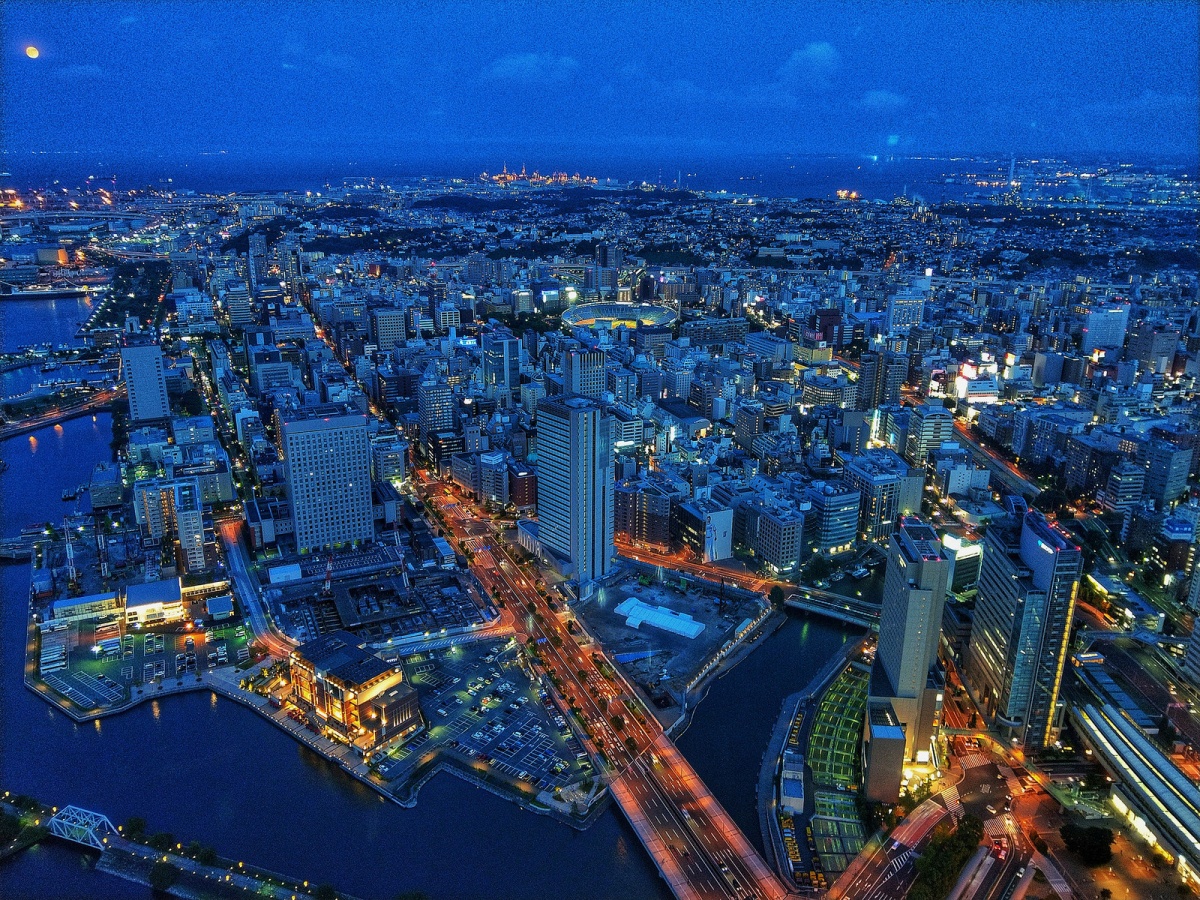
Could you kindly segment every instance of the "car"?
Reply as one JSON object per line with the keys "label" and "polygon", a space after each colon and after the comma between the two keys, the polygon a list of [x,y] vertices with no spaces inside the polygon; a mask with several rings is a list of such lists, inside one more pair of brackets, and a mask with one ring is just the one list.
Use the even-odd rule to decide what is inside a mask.
{"label": "car", "polygon": [[994,816],[998,813],[995,807],[989,804],[986,808],[989,813]]}
{"label": "car", "polygon": [[439,715],[444,717],[448,715],[447,711],[443,708],[439,708],[438,707],[437,712]]}

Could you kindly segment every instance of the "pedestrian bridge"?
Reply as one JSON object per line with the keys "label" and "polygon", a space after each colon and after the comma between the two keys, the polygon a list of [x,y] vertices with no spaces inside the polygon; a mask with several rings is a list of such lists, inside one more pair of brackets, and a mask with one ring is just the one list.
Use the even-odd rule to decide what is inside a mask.
{"label": "pedestrian bridge", "polygon": [[106,816],[74,806],[66,806],[55,814],[48,822],[49,832],[55,836],[78,844],[103,851],[107,836],[118,834],[117,830]]}

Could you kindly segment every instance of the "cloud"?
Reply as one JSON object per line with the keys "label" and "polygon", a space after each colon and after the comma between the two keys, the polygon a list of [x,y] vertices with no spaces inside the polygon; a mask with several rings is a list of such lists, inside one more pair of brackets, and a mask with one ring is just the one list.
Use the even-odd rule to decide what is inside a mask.
{"label": "cloud", "polygon": [[865,109],[881,112],[891,112],[903,108],[908,102],[908,97],[885,90],[873,90],[865,93],[859,101],[859,105]]}
{"label": "cloud", "polygon": [[781,68],[779,74],[779,81],[786,84],[802,81],[824,83],[840,67],[841,57],[836,48],[828,42],[811,42],[801,49],[795,50]]}
{"label": "cloud", "polygon": [[339,70],[350,70],[355,64],[355,59],[352,55],[327,51],[314,58],[314,62],[323,67],[328,69]]}
{"label": "cloud", "polygon": [[93,64],[77,64],[61,67],[54,72],[56,76],[63,79],[74,80],[82,80],[100,78],[104,76],[104,71],[100,66]]}
{"label": "cloud", "polygon": [[570,79],[580,67],[578,61],[571,56],[556,56],[552,54],[517,53],[505,55],[496,60],[486,73],[490,79],[524,83],[561,82]]}

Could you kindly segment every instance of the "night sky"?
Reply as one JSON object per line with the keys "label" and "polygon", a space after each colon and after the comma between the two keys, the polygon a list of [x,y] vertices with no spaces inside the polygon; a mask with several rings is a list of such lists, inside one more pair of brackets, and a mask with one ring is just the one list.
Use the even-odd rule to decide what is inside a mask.
{"label": "night sky", "polygon": [[412,160],[449,156],[510,161],[524,155],[654,158],[656,154],[718,157],[754,153],[920,154],[924,153],[1105,154],[1197,156],[1197,3],[859,3],[804,10],[801,3],[486,3],[44,2],[3,2],[3,121],[7,168],[32,152],[188,156],[224,151],[266,159],[355,155],[363,159]]}

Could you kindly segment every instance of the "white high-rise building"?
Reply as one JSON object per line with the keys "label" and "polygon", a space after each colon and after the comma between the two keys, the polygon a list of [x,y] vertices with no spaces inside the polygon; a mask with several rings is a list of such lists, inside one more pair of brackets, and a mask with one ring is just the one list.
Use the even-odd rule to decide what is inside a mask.
{"label": "white high-rise building", "polygon": [[892,296],[888,302],[886,322],[886,328],[889,335],[905,333],[910,329],[921,324],[925,303],[929,290],[928,280],[922,279],[911,287]]}
{"label": "white high-rise building", "polygon": [[297,550],[302,553],[368,540],[374,536],[370,463],[371,459],[367,416],[322,406],[281,418],[280,443],[284,458],[288,495],[291,504]]}
{"label": "white high-rise building", "polygon": [[156,344],[128,344],[121,348],[122,374],[126,383],[131,421],[135,423],[166,420],[171,416],[165,380],[165,368],[161,348]]}
{"label": "white high-rise building", "polygon": [[592,401],[583,397],[569,397],[565,399],[544,400],[538,403],[538,471],[537,494],[540,542],[569,563],[584,595],[589,585],[609,572],[613,555],[614,515],[614,463],[612,451],[612,420]]}
{"label": "white high-rise building", "polygon": [[1081,332],[1081,351],[1087,355],[1100,348],[1121,348],[1125,342],[1131,308],[1129,303],[1121,301],[1108,302],[1098,301],[1078,308],[1082,323]]}
{"label": "white high-rise building", "polygon": [[606,388],[605,367],[605,354],[601,351],[570,350],[563,356],[563,382],[565,394],[582,396],[596,399],[600,398]]}

